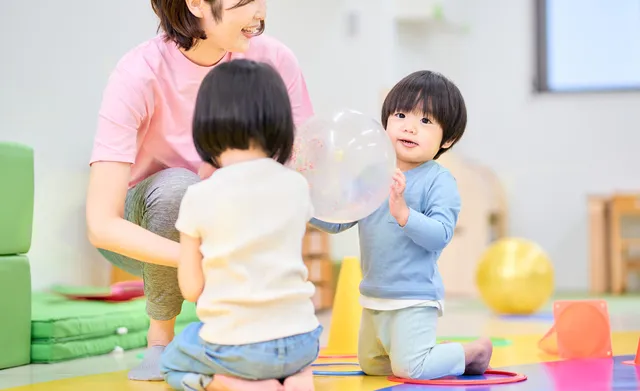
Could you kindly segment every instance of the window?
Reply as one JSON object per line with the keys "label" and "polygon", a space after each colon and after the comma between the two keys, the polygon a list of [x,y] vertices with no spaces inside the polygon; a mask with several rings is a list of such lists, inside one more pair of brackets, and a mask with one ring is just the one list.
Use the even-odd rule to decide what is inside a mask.
{"label": "window", "polygon": [[640,0],[536,0],[537,13],[537,90],[547,92],[577,92],[600,91],[640,90]]}

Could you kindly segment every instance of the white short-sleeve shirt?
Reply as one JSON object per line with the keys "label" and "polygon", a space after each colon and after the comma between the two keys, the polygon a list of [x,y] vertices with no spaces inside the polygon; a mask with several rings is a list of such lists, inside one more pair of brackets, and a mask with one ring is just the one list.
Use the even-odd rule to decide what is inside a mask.
{"label": "white short-sleeve shirt", "polygon": [[217,170],[210,178],[189,187],[182,201],[176,227],[181,232],[201,239],[202,266],[205,277],[205,288],[197,303],[197,314],[204,325],[199,336],[212,344],[234,345],[261,342],[312,331],[319,325],[312,299],[316,287],[308,280],[308,272],[302,258],[302,243],[307,224],[313,212],[308,184],[301,174],[267,157],[230,165]]}

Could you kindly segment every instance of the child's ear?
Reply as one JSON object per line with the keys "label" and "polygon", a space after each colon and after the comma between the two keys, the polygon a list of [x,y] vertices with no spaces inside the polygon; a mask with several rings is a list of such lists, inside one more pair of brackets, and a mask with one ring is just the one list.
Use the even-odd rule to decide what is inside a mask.
{"label": "child's ear", "polygon": [[445,142],[441,145],[442,150],[443,149],[447,149],[451,147],[455,141],[456,140],[449,140]]}

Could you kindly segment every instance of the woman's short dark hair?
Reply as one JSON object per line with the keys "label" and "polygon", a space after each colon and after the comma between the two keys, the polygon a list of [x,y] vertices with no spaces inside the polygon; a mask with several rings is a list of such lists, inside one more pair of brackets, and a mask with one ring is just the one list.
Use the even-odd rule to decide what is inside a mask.
{"label": "woman's short dark hair", "polygon": [[264,150],[268,156],[283,164],[288,161],[291,155],[294,141],[294,126],[291,102],[284,81],[276,70],[268,64],[244,59],[239,59],[218,65],[210,71],[204,79],[198,91],[193,120],[193,138],[196,150],[203,161],[209,162],[215,167],[220,168],[218,159],[223,152],[229,149],[247,150],[251,147],[258,147]]}
{"label": "woman's short dark hair", "polygon": [[[174,41],[177,45],[185,50],[189,50],[196,44],[198,40],[203,40],[207,38],[205,33],[202,28],[199,19],[192,14],[187,5],[185,0],[151,0],[152,7],[159,20],[159,24],[158,28],[164,31],[168,40]],[[211,5],[212,13],[215,21],[218,22],[222,20],[223,11],[222,6],[222,0],[203,0]],[[231,9],[238,8],[250,3],[255,0],[239,0]]]}
{"label": "woman's short dark hair", "polygon": [[[439,73],[428,71],[417,71],[407,76],[397,83],[388,94],[383,104],[381,115],[382,124],[386,128],[389,116],[397,112],[409,113],[416,110],[420,111],[426,116],[434,120],[442,127],[443,133],[442,144],[452,141],[451,147],[460,140],[464,133],[467,122],[467,112],[464,99],[458,87],[451,81]],[[440,148],[434,159],[435,160],[448,149]]]}

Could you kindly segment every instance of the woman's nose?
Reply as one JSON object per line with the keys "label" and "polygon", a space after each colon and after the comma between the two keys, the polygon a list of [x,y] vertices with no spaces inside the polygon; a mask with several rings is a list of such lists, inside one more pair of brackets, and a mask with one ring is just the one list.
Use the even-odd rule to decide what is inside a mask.
{"label": "woman's nose", "polygon": [[256,0],[256,1],[258,5],[258,10],[256,16],[257,19],[265,19],[266,17],[266,12],[267,4],[266,6],[267,0]]}

